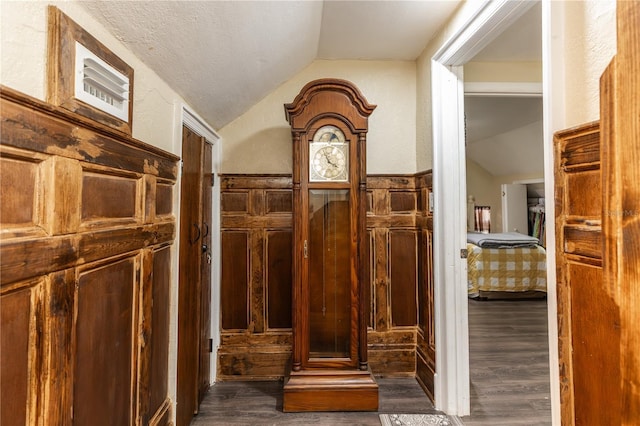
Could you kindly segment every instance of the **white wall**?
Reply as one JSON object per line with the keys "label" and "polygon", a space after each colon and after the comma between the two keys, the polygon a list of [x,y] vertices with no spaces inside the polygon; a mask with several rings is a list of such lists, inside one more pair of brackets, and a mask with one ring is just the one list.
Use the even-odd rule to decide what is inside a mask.
{"label": "white wall", "polygon": [[563,2],[565,13],[564,58],[565,127],[571,127],[599,119],[599,79],[604,70],[611,60],[616,51],[616,29],[615,25],[616,9],[615,0],[591,0],[589,1],[575,1]]}
{"label": "white wall", "polygon": [[501,185],[524,181],[542,180],[544,177],[542,171],[538,173],[528,173],[494,176],[476,162],[467,157],[466,164],[467,177],[466,182],[468,195],[473,195],[476,201],[476,205],[486,205],[491,207],[491,232],[505,232],[502,228],[502,208]]}
{"label": "white wall", "polygon": [[336,78],[348,80],[355,84],[370,104],[378,105],[369,118],[369,130],[367,138],[367,174],[400,174],[416,172],[416,82],[416,72],[415,63],[411,61],[373,61],[317,60],[255,105],[251,109],[219,131],[223,141],[223,160],[221,168],[223,173],[292,173],[292,145],[290,127],[285,117],[284,104],[291,103],[306,83],[319,78]]}
{"label": "white wall", "polygon": [[466,22],[476,13],[480,4],[479,2],[468,1],[462,3],[451,18],[431,40],[426,41],[427,45],[416,61],[417,66],[416,95],[416,161],[418,170],[429,170],[433,168],[432,118],[431,59],[439,48]]}
{"label": "white wall", "polygon": [[133,137],[173,153],[179,154],[180,145],[175,143],[176,114],[174,105],[183,103],[182,99],[163,81],[140,61],[79,6],[77,2],[4,1],[0,3],[0,47],[0,80],[2,84],[42,100],[46,99],[46,81],[47,37],[47,4],[55,5],[132,67],[135,74],[134,91]]}
{"label": "white wall", "polygon": [[487,171],[474,161],[467,157],[466,164],[467,178],[466,182],[467,188],[467,196],[473,196],[475,200],[475,205],[487,206],[491,206],[491,228],[492,232],[501,232],[501,221],[498,221],[496,214],[500,213],[501,209],[501,199],[499,189],[497,191],[493,184],[494,177]]}
{"label": "white wall", "polygon": [[542,66],[541,62],[479,62],[471,61],[464,65],[464,82],[542,82]]}

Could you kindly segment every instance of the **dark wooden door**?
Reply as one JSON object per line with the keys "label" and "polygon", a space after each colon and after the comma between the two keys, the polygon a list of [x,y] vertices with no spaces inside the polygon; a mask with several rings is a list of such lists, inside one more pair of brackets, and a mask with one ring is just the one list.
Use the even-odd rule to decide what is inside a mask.
{"label": "dark wooden door", "polygon": [[177,400],[176,421],[178,426],[189,424],[193,416],[197,413],[202,394],[208,388],[209,366],[210,282],[211,273],[208,258],[211,242],[211,165],[211,148],[204,138],[184,126],[183,131],[181,198],[179,281],[178,322]]}

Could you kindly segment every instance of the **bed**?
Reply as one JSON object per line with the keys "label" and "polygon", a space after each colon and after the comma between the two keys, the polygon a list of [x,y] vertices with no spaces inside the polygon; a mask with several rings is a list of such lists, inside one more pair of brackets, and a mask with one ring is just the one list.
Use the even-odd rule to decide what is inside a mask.
{"label": "bed", "polygon": [[505,298],[546,297],[546,250],[538,244],[538,239],[514,232],[503,233],[484,234],[478,233],[468,233],[467,237],[468,265],[468,293],[470,298]]}

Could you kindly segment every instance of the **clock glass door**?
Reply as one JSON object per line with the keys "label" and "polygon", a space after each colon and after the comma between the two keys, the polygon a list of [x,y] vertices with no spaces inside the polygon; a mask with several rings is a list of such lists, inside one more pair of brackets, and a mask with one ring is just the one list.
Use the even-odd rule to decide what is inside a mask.
{"label": "clock glass door", "polygon": [[349,358],[351,353],[350,335],[351,331],[351,229],[349,189],[310,189],[309,194],[309,245],[308,249],[309,265],[309,359],[338,358]]}

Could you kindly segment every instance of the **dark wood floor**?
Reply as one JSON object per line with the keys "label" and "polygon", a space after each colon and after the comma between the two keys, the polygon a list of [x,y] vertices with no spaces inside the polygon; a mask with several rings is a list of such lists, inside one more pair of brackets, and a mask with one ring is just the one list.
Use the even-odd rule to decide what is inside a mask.
{"label": "dark wood floor", "polygon": [[323,413],[282,413],[282,382],[225,382],[214,384],[201,405],[201,411],[194,419],[191,424],[195,426],[222,425],[232,424],[239,425],[320,425],[324,426],[341,425],[371,425],[380,426],[379,413],[437,413],[417,382],[411,378],[376,378],[380,388],[379,395],[379,412]]}
{"label": "dark wood floor", "polygon": [[469,300],[469,320],[471,399],[471,416],[463,418],[465,425],[551,425],[551,413],[548,354],[547,307],[547,300],[477,301]]}
{"label": "dark wood floor", "polygon": [[[469,308],[471,390],[471,415],[463,418],[465,425],[551,425],[548,356],[546,300],[531,301],[470,301]],[[377,378],[380,388],[380,403],[379,412],[363,413],[282,413],[282,382],[224,382],[215,384],[202,402],[200,413],[192,421],[192,426],[226,425],[380,425],[378,413],[437,413],[414,378]]]}

